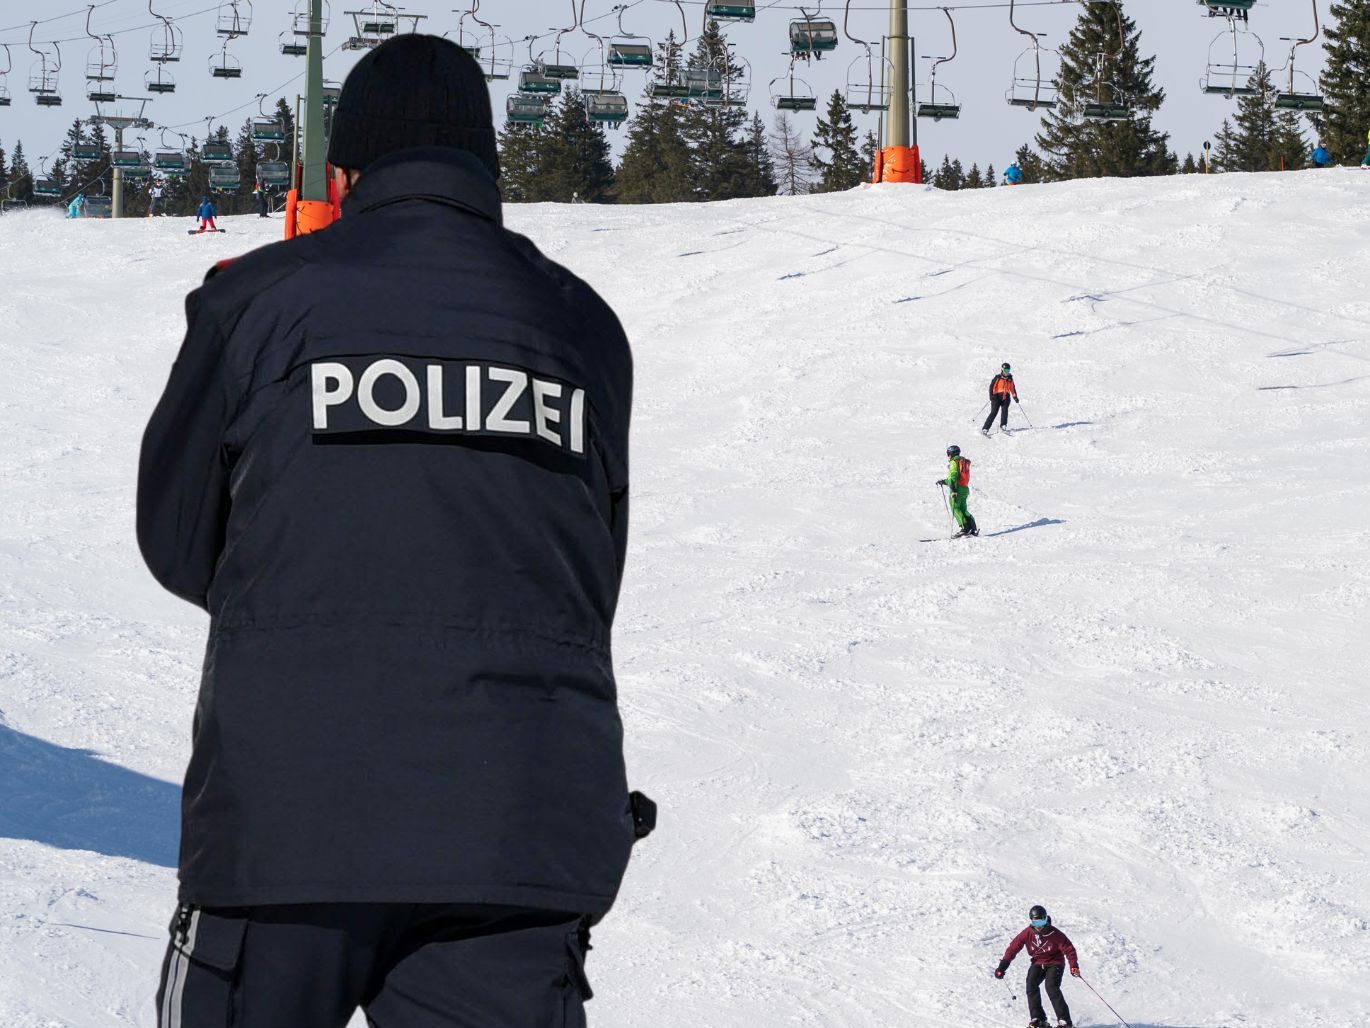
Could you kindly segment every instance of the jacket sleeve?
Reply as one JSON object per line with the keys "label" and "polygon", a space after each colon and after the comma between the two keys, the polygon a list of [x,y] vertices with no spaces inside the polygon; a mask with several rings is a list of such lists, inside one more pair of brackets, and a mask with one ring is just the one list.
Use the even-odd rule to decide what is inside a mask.
{"label": "jacket sleeve", "polygon": [[1010,378],[1009,383],[1012,394],[1015,400],[1018,398],[1016,387],[1016,383]]}
{"label": "jacket sleeve", "polygon": [[1073,969],[1078,967],[1078,959],[1075,947],[1068,937],[1057,928],[1057,931],[1060,936],[1060,949],[1066,960],[1069,967]]}
{"label": "jacket sleeve", "polygon": [[952,489],[956,488],[959,476],[959,469],[956,461],[953,457],[949,462],[947,475],[945,480],[948,487]]}
{"label": "jacket sleeve", "polygon": [[155,578],[172,593],[203,608],[223,544],[229,506],[228,467],[223,451],[224,433],[233,411],[223,366],[224,338],[212,318],[200,307],[198,290],[187,298],[188,331],[163,394],[144,433],[140,455],[137,496],[137,537],[144,560]]}
{"label": "jacket sleeve", "polygon": [[1016,956],[1026,944],[1030,929],[1023,929],[1010,943],[1004,952],[1003,959],[1004,963],[1011,963]]}

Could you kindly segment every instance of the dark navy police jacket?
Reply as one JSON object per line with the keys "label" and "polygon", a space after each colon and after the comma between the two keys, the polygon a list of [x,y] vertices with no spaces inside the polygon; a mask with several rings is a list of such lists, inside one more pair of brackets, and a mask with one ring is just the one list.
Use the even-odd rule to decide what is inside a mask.
{"label": "dark navy police jacket", "polygon": [[618,320],[591,288],[502,226],[498,188],[474,158],[455,150],[405,150],[369,168],[330,229],[253,252],[211,276],[187,301],[188,333],[143,441],[138,484],[138,538],[146,563],[165,588],[209,611],[211,622],[184,790],[180,870],[182,902],[213,906],[330,902],[483,902],[602,914],[614,900],[634,839],[609,643],[626,547],[632,356]]}

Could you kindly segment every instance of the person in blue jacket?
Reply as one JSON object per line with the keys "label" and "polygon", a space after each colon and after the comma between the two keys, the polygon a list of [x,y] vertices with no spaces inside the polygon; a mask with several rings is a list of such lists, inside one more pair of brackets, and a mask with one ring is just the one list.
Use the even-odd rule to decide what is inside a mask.
{"label": "person in blue jacket", "polygon": [[1005,179],[1008,184],[1016,186],[1023,183],[1023,174],[1021,169],[1016,162],[1010,165],[1005,171]]}
{"label": "person in blue jacket", "polygon": [[83,217],[85,200],[83,194],[78,194],[69,202],[67,218],[72,219]]}
{"label": "person in blue jacket", "polygon": [[1362,162],[1362,167],[1370,167],[1370,132],[1367,132],[1367,150]]}
{"label": "person in blue jacket", "polygon": [[199,232],[212,231],[218,231],[215,221],[216,215],[216,210],[210,197],[206,195],[197,211],[197,217],[200,223]]}
{"label": "person in blue jacket", "polygon": [[1333,162],[1330,152],[1319,141],[1312,153],[1312,158],[1316,167],[1331,167]]}

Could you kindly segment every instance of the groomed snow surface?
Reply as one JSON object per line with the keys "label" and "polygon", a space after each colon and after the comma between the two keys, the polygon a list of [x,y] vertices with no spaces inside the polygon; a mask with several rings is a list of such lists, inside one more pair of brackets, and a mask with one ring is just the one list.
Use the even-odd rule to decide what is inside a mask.
{"label": "groomed snow surface", "polygon": [[[1079,946],[1085,978],[1136,1028],[1302,1028],[1370,1023],[1370,675],[1370,174],[1321,171],[941,193],[910,186],[693,207],[512,207],[508,221],[600,289],[621,314],[635,347],[634,530],[615,647],[633,783],[661,802],[661,830],[637,851],[617,908],[595,934],[595,1028],[1022,1026],[1022,957],[1002,984],[990,973],[1031,903],[1043,902]],[[181,338],[181,300],[211,262],[278,238],[281,223],[227,218],[228,236],[189,238],[181,221],[73,222],[35,211],[0,218],[0,1022],[5,1028],[147,1028],[173,899],[177,808],[206,619],[153,584],[136,551],[132,516],[137,445]],[[936,486],[950,441],[970,455],[980,539],[954,542]],[[1009,435],[981,438],[976,414],[1000,361],[1012,360],[1023,399]],[[1115,1023],[1093,994],[1067,981],[1079,1025]]]}

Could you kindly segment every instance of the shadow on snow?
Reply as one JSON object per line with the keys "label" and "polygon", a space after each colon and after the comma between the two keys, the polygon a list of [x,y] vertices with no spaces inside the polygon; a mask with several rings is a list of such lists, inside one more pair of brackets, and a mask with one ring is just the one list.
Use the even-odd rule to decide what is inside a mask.
{"label": "shadow on snow", "polygon": [[0,837],[30,840],[61,849],[92,851],[109,856],[130,858],[158,866],[175,867],[177,863],[180,787],[109,763],[88,750],[63,747],[0,725]]}
{"label": "shadow on snow", "polygon": [[[1043,517],[1034,521],[992,533],[984,533],[984,537],[989,538],[997,537],[1039,527],[1064,524],[1065,520]],[[1134,1028],[1143,1028],[1143,1026],[1134,1026]]]}

